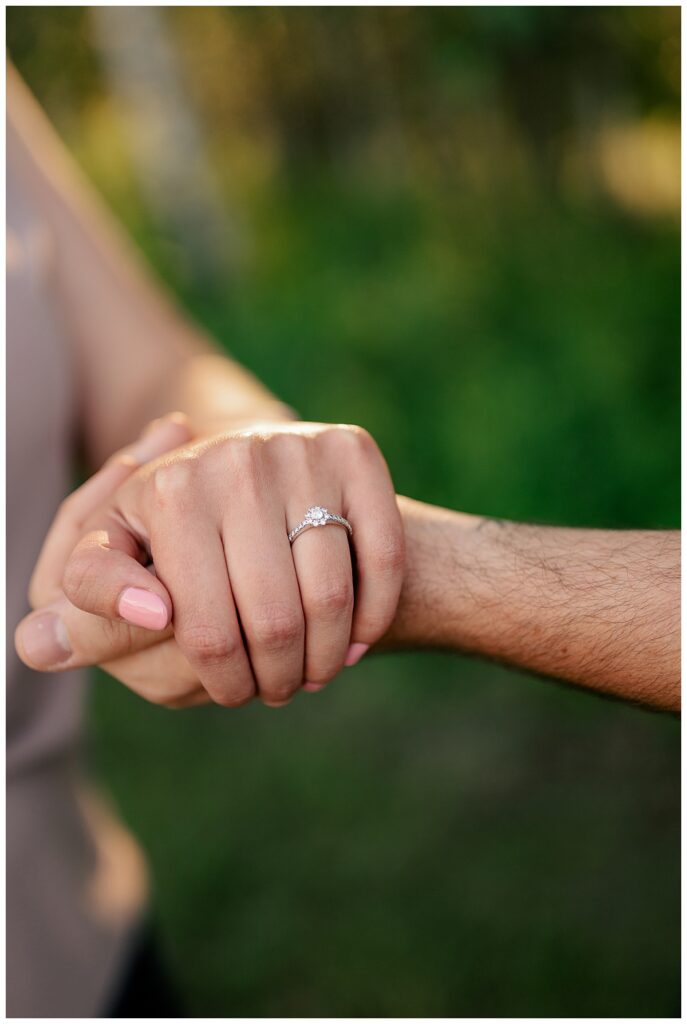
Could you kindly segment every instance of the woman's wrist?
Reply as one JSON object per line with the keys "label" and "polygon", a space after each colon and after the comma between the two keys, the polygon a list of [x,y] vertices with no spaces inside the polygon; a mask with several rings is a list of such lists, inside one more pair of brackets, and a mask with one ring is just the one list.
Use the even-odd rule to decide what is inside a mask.
{"label": "woman's wrist", "polygon": [[166,386],[163,394],[157,397],[156,402],[164,404],[166,413],[171,409],[180,409],[187,416],[196,437],[203,438],[226,432],[244,429],[259,423],[290,423],[299,419],[298,414],[274,395],[248,371],[219,353],[204,350],[190,358]]}
{"label": "woman's wrist", "polygon": [[272,401],[264,401],[247,408],[208,415],[204,414],[193,419],[195,438],[205,438],[219,434],[255,428],[265,425],[287,424],[298,422],[300,418],[295,410],[276,399]]}

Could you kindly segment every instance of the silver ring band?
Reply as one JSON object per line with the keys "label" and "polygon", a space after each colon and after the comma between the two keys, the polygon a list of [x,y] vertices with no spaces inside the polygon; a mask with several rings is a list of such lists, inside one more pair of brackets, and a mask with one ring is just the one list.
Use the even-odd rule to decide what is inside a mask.
{"label": "silver ring band", "polygon": [[353,529],[349,521],[342,516],[335,513],[329,512],[326,508],[319,506],[313,506],[308,509],[303,520],[288,533],[288,539],[291,544],[302,533],[311,528],[332,525],[344,527],[352,537]]}

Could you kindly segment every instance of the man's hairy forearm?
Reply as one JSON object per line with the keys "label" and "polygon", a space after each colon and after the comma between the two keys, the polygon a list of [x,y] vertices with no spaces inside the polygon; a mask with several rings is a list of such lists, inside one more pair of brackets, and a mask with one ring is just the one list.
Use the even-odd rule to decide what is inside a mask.
{"label": "man's hairy forearm", "polygon": [[679,709],[680,589],[680,541],[678,532],[612,531],[544,527],[491,520],[439,509],[403,498],[400,502],[407,537],[407,569],[397,617],[383,644],[387,647],[439,647],[480,655],[631,700],[673,710]]}

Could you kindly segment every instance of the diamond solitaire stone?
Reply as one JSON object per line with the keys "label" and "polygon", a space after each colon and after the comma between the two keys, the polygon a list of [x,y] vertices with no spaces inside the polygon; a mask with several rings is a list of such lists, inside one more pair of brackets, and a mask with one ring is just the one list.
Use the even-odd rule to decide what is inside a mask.
{"label": "diamond solitaire stone", "polygon": [[311,506],[307,511],[303,520],[288,533],[288,540],[291,543],[303,532],[313,527],[320,527],[330,525],[336,525],[344,527],[350,536],[353,532],[353,528],[346,518],[336,513],[333,513],[321,506]]}

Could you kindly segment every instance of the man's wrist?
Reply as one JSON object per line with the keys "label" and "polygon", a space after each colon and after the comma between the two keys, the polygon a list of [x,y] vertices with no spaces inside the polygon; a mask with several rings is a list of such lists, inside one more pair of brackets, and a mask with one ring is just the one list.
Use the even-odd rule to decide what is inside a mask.
{"label": "man's wrist", "polygon": [[493,533],[500,528],[496,521],[429,505],[403,497],[398,497],[406,538],[406,564],[403,586],[395,619],[384,640],[386,648],[447,648],[478,653],[485,649],[488,639],[484,634],[490,607],[497,597],[492,582],[497,567]]}

